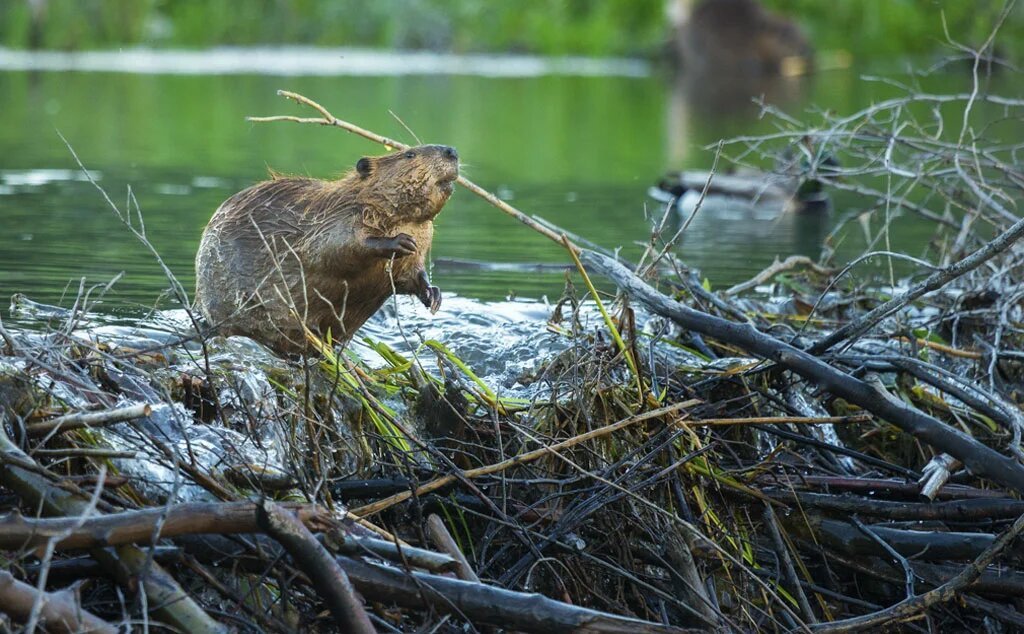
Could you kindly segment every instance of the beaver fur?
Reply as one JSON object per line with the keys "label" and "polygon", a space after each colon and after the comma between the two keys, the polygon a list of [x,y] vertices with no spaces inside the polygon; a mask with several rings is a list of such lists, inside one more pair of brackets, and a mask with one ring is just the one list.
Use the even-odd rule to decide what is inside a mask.
{"label": "beaver fur", "polygon": [[440,289],[429,284],[424,261],[433,239],[433,221],[451,195],[458,172],[458,152],[447,146],[427,145],[377,157],[363,157],[353,170],[336,180],[277,176],[233,195],[217,209],[204,231],[196,259],[196,307],[218,334],[249,336],[281,353],[303,353],[308,350],[303,324],[322,337],[330,333],[334,341],[346,341],[394,293],[415,295],[434,313],[441,303]]}

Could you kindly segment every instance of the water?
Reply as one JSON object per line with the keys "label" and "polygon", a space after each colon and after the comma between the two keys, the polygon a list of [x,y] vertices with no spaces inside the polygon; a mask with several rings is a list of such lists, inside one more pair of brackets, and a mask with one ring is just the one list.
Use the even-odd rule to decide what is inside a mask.
{"label": "water", "polygon": [[[193,289],[193,258],[204,224],[222,199],[264,177],[268,170],[325,177],[341,174],[365,154],[381,153],[381,148],[337,130],[286,123],[250,124],[245,115],[310,114],[274,94],[277,89],[295,90],[321,102],[341,118],[411,143],[407,125],[424,141],[456,145],[465,163],[464,174],[523,209],[607,248],[635,256],[663,208],[645,193],[667,169],[710,168],[713,152],[702,148],[724,137],[773,131],[773,122],[756,117],[757,109],[720,86],[678,87],[647,64],[621,61],[574,71],[572,64],[527,58],[524,66],[499,60],[489,73],[486,58],[467,61],[455,58],[411,66],[390,61],[351,72],[336,62],[337,52],[323,52],[325,64],[309,68],[315,52],[304,50],[259,74],[256,54],[222,51],[205,66],[202,57],[144,65],[119,62],[120,68],[146,72],[102,72],[117,65],[92,64],[88,72],[58,58],[33,66],[0,50],[0,171],[0,221],[5,229],[0,258],[0,298],[22,291],[37,301],[68,304],[81,285],[102,285],[123,273],[104,300],[111,310],[174,305],[165,295],[169,285],[154,257],[127,230],[77,166],[59,132],[117,204],[124,206],[130,189],[141,208],[148,237],[185,288]],[[468,299],[557,298],[564,284],[564,273],[556,268],[529,272],[456,267],[451,260],[568,264],[564,251],[464,191],[457,191],[439,218],[433,251],[435,284]],[[678,254],[720,287],[746,279],[778,257],[796,253],[817,256],[822,238],[854,203],[840,196],[833,214],[757,221],[699,216],[682,241]],[[844,114],[896,93],[892,86],[858,81],[860,70],[821,72],[809,80],[757,87],[790,112],[800,113],[812,103]],[[895,225],[892,248],[920,254],[933,227],[910,218]],[[937,93],[968,90],[969,77],[957,74],[926,78],[924,87]],[[865,244],[855,222],[841,239],[841,254],[857,254]],[[240,57],[234,67],[224,63],[224,55]]]}

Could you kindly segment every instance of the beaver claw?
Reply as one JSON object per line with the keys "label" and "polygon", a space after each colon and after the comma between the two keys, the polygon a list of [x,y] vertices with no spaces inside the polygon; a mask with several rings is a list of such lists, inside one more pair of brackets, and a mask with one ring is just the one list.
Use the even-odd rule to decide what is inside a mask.
{"label": "beaver claw", "polygon": [[442,295],[438,286],[427,286],[420,292],[419,297],[424,306],[428,308],[432,314],[436,314],[441,305],[442,299]]}
{"label": "beaver claw", "polygon": [[366,246],[382,257],[402,257],[413,255],[417,249],[417,243],[413,237],[405,233],[401,233],[391,238],[366,238]]}

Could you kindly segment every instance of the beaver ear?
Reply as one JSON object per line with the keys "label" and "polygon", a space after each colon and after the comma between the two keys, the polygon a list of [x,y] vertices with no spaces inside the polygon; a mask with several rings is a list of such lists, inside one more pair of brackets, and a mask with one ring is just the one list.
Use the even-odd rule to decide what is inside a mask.
{"label": "beaver ear", "polygon": [[371,160],[367,157],[363,157],[357,162],[356,167],[357,172],[360,176],[364,178],[370,175],[372,171],[372,164]]}

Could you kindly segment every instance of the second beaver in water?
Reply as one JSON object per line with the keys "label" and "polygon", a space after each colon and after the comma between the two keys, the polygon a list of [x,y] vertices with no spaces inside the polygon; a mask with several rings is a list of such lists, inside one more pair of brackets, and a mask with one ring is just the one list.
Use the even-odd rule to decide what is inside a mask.
{"label": "second beaver in water", "polygon": [[329,332],[335,341],[345,341],[395,293],[416,295],[433,313],[440,307],[441,291],[429,283],[425,268],[425,256],[431,245],[434,220],[452,193],[458,174],[458,153],[450,146],[426,145],[386,155],[359,159],[354,169],[336,181],[276,176],[232,196],[218,208],[204,231],[196,260],[196,307],[220,335],[247,335],[284,354],[307,351],[303,324],[323,337]]}

